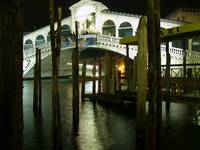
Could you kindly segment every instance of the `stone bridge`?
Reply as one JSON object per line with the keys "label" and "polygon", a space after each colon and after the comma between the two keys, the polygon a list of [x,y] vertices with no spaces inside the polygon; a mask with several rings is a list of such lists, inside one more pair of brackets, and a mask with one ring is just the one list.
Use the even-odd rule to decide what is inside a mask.
{"label": "stone bridge", "polygon": [[[71,11],[71,16],[63,19],[61,23],[61,31],[62,51],[71,51],[74,47],[74,41],[73,34],[75,31],[75,20],[78,21],[78,25],[80,41],[79,43],[81,52],[82,51],[83,53],[86,48],[93,47],[95,51],[103,50],[110,51],[126,56],[126,45],[119,45],[119,39],[126,36],[135,35],[138,25],[140,16],[136,15],[110,11],[104,4],[91,0],[82,0],[77,3],[73,5],[69,8]],[[44,61],[44,59],[51,55],[50,40],[50,25],[42,28],[28,34],[24,35],[24,43],[23,50],[24,54],[23,65],[23,75],[25,76],[33,67],[35,63],[35,56],[36,48],[40,48],[42,53],[41,57]],[[171,64],[178,64],[182,63],[183,55],[182,49],[177,47],[173,47],[173,42],[170,42]],[[187,63],[199,63],[200,53],[195,51],[188,47],[187,52]],[[169,20],[161,19],[161,27],[166,28],[170,28],[182,25],[184,23]],[[133,60],[137,53],[137,46],[129,46],[129,56]],[[165,45],[161,45],[161,65],[166,63]]]}

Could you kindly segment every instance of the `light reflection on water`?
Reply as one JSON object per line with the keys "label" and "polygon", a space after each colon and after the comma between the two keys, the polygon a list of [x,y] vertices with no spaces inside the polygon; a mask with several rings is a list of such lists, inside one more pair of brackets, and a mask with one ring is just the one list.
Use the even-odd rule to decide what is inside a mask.
{"label": "light reflection on water", "polygon": [[[64,145],[65,150],[135,150],[135,122],[134,111],[126,112],[122,109],[118,108],[111,108],[103,106],[86,101],[82,104],[80,100],[80,124],[77,133],[74,133],[72,129],[72,89],[71,82],[64,80],[60,80],[61,117],[62,121]],[[200,105],[190,106],[183,104],[171,104],[170,112],[166,113],[164,102],[163,105],[163,132],[165,136],[162,148],[164,150],[174,150],[180,149],[184,150],[193,149],[200,149],[200,145],[198,141],[200,137],[200,126],[197,126],[193,123],[194,119],[198,120],[197,113],[200,109]],[[42,90],[43,93],[42,98],[42,118],[34,117],[32,109],[33,81],[24,81],[24,86],[24,150],[51,150],[51,120],[52,116],[51,93],[51,81],[46,80],[42,82],[43,87]],[[86,87],[86,92],[91,92],[91,82],[87,82]]]}
{"label": "light reflection on water", "polygon": [[200,104],[196,104],[198,105],[193,106],[193,114],[194,112],[193,117],[193,122],[200,126]]}

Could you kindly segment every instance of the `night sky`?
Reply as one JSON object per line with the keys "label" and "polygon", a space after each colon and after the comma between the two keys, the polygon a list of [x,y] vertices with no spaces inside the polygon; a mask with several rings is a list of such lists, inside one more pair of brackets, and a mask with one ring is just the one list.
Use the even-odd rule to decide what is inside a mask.
{"label": "night sky", "polygon": [[[25,7],[24,16],[25,22],[24,27],[25,25],[25,31],[31,31],[47,25],[48,23],[49,25],[49,9],[48,11],[49,0],[25,0]],[[146,11],[146,1],[148,0],[98,0],[96,1],[102,2],[111,10],[113,11],[130,13],[135,14],[141,15],[146,14],[145,9]],[[175,10],[176,8],[181,7],[200,8],[200,0],[161,0],[161,16],[162,18],[166,17],[169,13]],[[70,12],[68,8],[70,6],[79,1],[80,0],[63,0],[63,18],[69,16],[70,16]]]}

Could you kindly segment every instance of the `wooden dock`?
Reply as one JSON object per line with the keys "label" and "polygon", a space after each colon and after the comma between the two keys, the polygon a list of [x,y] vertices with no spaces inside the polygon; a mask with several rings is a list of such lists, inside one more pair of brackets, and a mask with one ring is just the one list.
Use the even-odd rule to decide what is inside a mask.
{"label": "wooden dock", "polygon": [[[84,98],[87,100],[90,100],[96,102],[96,101],[100,104],[110,105],[121,106],[128,106],[136,105],[137,103],[137,92],[119,91],[117,91],[116,94],[111,94],[107,96],[106,95],[105,93],[100,93],[95,95],[91,94],[85,94]],[[181,103],[196,104],[200,103],[200,96],[186,95],[172,95],[168,98],[170,98],[170,102],[177,103]],[[165,97],[163,93],[161,96],[163,102],[164,100],[165,102]],[[148,99],[147,100],[148,102]]]}

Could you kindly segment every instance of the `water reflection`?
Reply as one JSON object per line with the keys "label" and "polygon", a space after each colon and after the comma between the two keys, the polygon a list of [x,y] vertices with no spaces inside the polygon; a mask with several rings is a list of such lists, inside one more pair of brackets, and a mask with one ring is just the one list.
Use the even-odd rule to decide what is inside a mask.
{"label": "water reflection", "polygon": [[[59,86],[61,105],[61,115],[63,131],[64,149],[67,150],[135,150],[135,121],[134,110],[127,111],[123,109],[119,108],[107,107],[92,103],[91,101],[80,102],[80,123],[76,134],[73,130],[72,125],[72,85],[70,81],[64,80],[60,80],[60,88]],[[200,126],[195,126],[193,122],[199,122],[199,115],[200,105],[189,105],[172,103],[168,114],[165,110],[165,105],[163,102],[163,135],[162,150],[174,150],[180,149],[184,150],[193,149],[200,149],[200,143],[198,140],[200,137]],[[34,117],[32,107],[33,81],[24,81],[24,92],[23,96],[24,100],[24,150],[47,150],[51,149],[51,120],[52,116],[51,93],[51,81],[45,80],[47,81],[42,81],[42,118]],[[91,92],[91,82],[86,82],[86,92]]]}
{"label": "water reflection", "polygon": [[200,104],[197,104],[193,106],[193,122],[198,125],[200,126]]}

